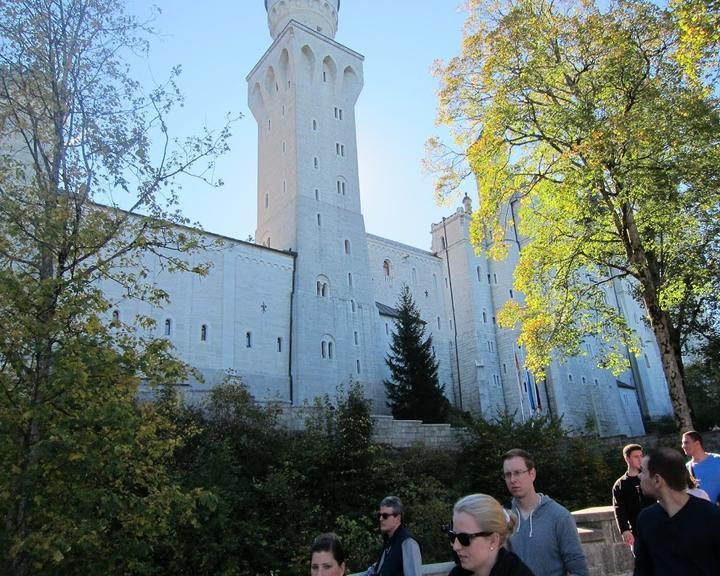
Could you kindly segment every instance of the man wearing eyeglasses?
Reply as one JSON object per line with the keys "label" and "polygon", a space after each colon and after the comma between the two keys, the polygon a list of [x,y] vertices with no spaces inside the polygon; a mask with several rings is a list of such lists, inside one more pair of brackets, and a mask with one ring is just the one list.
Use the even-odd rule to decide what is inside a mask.
{"label": "man wearing eyeglasses", "polygon": [[641,462],[640,483],[643,493],[658,499],[657,503],[643,509],[638,515],[637,532],[634,545],[635,559],[634,576],[670,576],[679,574],[697,576],[717,576],[720,572],[720,509],[709,502],[687,493],[687,474],[683,456],[676,450],[669,448],[656,448],[648,451]]}
{"label": "man wearing eyeglasses", "polygon": [[534,485],[536,474],[535,464],[530,454],[521,449],[512,449],[503,455],[503,474],[508,490],[512,496],[512,508],[518,517],[518,525],[510,540],[511,549],[532,571],[536,576],[563,576],[570,574],[577,576],[589,576],[589,571],[575,523],[569,511],[549,497],[536,492]]}
{"label": "man wearing eyeglasses", "polygon": [[421,576],[422,559],[419,545],[409,530],[402,525],[404,510],[401,500],[395,496],[387,496],[380,503],[379,510],[376,514],[384,544],[382,552],[377,562],[366,571],[366,576]]}

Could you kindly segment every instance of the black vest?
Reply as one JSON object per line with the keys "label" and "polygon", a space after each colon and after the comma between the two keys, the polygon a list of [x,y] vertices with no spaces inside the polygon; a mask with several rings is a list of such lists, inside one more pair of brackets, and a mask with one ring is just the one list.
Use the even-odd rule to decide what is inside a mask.
{"label": "black vest", "polygon": [[401,525],[396,530],[391,538],[387,541],[383,551],[384,554],[378,562],[382,561],[382,566],[376,567],[376,574],[379,576],[403,576],[403,566],[402,543],[409,538],[413,538],[411,532]]}

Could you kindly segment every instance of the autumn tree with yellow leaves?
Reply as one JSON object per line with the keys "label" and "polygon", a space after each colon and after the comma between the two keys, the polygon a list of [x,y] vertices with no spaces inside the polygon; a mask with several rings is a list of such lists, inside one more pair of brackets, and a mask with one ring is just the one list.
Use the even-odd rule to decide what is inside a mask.
{"label": "autumn tree with yellow leaves", "polygon": [[452,127],[457,139],[453,148],[433,139],[429,143],[429,160],[438,173],[438,195],[449,195],[466,175],[476,177],[481,208],[474,215],[474,239],[490,241],[491,256],[503,258],[514,225],[524,239],[515,276],[515,287],[524,294],[524,300],[511,300],[497,318],[503,327],[520,327],[519,342],[528,348],[527,365],[535,374],[542,373],[553,357],[583,354],[582,342],[593,336],[603,344],[600,365],[619,371],[627,367],[627,351],[639,351],[637,337],[606,296],[614,285],[630,290],[644,308],[658,346],[675,415],[681,427],[692,428],[692,416],[686,399],[681,350],[717,293],[720,249],[720,119],[718,103],[699,74],[692,78],[680,57],[682,42],[677,13],[642,0],[605,3],[534,0],[503,0],[498,2],[470,1],[462,54],[437,69],[442,78],[439,121]]}

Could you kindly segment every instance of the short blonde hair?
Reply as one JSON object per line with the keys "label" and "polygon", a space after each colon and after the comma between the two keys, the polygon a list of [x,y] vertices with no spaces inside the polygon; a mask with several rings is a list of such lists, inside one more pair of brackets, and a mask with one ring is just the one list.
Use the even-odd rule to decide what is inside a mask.
{"label": "short blonde hair", "polygon": [[508,537],[512,534],[517,523],[517,516],[511,511],[503,508],[501,504],[491,496],[484,494],[472,494],[464,497],[457,501],[453,508],[453,514],[464,513],[469,515],[474,518],[480,529],[484,531],[497,533],[500,537],[501,544],[504,544]]}

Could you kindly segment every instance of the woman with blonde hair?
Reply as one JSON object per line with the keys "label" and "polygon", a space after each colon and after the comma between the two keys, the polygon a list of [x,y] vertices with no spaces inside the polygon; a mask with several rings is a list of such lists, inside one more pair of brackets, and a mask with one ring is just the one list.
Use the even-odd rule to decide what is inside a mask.
{"label": "woman with blonde hair", "polygon": [[483,494],[472,494],[462,498],[454,504],[452,528],[446,529],[453,550],[460,565],[454,568],[448,576],[533,576],[532,571],[513,553],[505,547],[505,543],[514,530],[517,520],[513,512],[505,509],[493,497]]}

